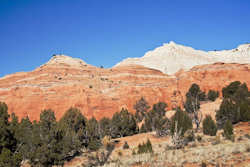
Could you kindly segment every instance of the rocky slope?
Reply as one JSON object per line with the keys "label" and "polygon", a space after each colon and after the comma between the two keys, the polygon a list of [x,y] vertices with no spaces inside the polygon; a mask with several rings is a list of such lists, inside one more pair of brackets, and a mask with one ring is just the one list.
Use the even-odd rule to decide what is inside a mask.
{"label": "rocky slope", "polygon": [[219,51],[211,51],[207,52],[199,50],[196,50],[192,48],[177,44],[171,41],[171,42],[164,45],[146,53],[143,57],[139,58],[129,58],[124,60],[115,66],[120,66],[132,64],[142,65],[146,67],[157,69],[165,73],[169,74],[173,74],[180,70],[180,69],[187,70],[197,65],[212,64],[217,62],[232,63],[250,63],[250,44],[244,44],[237,47],[236,49]]}
{"label": "rocky slope", "polygon": [[219,90],[226,85],[233,81],[238,80],[246,83],[250,87],[250,64],[227,64],[219,63],[194,67],[188,71],[180,71],[175,75],[168,75],[156,70],[137,65],[118,66],[110,69],[104,69],[95,67],[87,64],[81,60],[72,58],[67,56],[60,55],[52,57],[49,62],[31,72],[26,72],[18,73],[6,76],[0,79],[0,101],[6,102],[9,108],[9,113],[14,112],[20,117],[30,116],[31,120],[39,119],[40,113],[43,109],[53,109],[58,120],[70,107],[76,107],[80,109],[84,115],[89,118],[93,116],[99,119],[105,116],[110,117],[116,112],[120,111],[122,107],[128,108],[129,112],[135,112],[132,105],[143,96],[151,105],[159,101],[167,102],[169,109],[182,104],[186,93],[192,83],[198,83],[203,90],[207,91],[210,89]]}

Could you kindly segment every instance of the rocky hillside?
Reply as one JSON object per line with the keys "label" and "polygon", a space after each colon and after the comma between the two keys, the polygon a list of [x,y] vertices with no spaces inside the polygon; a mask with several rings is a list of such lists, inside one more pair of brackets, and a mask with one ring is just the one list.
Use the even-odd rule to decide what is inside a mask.
{"label": "rocky hillside", "polygon": [[58,120],[70,107],[76,107],[80,109],[84,115],[89,118],[93,116],[99,119],[105,116],[110,117],[116,112],[121,110],[122,107],[128,108],[129,112],[135,112],[132,105],[143,96],[151,105],[160,101],[168,103],[168,109],[182,104],[186,93],[192,83],[198,83],[202,89],[206,91],[210,89],[219,90],[226,85],[233,81],[238,80],[246,83],[250,87],[250,64],[227,64],[219,63],[215,64],[198,66],[194,67],[188,71],[180,71],[175,75],[168,75],[157,70],[137,65],[133,65],[119,66],[109,69],[98,68],[85,63],[81,60],[62,55],[52,56],[49,62],[30,72],[22,72],[6,76],[0,79],[0,101],[6,102],[9,108],[9,112],[15,112],[21,118],[27,116],[32,120],[39,119],[40,112],[44,109],[53,109]]}
{"label": "rocky hillside", "polygon": [[124,60],[115,66],[120,66],[132,64],[142,65],[146,67],[157,69],[165,73],[169,74],[173,74],[180,70],[180,69],[187,70],[197,65],[212,64],[217,62],[232,63],[250,63],[250,44],[245,44],[241,45],[236,48],[231,50],[213,51],[205,52],[207,51],[196,50],[192,48],[177,44],[171,41],[171,42],[164,45],[146,53],[143,57],[139,58],[129,58]]}

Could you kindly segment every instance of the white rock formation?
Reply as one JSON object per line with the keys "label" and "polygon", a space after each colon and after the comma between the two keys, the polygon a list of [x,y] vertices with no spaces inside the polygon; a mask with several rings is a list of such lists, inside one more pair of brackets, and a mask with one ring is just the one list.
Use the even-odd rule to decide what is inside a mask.
{"label": "white rock formation", "polygon": [[77,68],[80,67],[85,66],[88,64],[82,60],[77,58],[73,58],[69,56],[63,55],[55,55],[44,65],[54,65],[56,66],[60,65],[64,65]]}
{"label": "white rock formation", "polygon": [[159,47],[152,51],[147,52],[143,57],[139,58],[128,58],[117,64],[116,66],[135,64],[142,65],[146,67],[157,69],[165,73],[169,74],[173,74],[180,70],[180,69],[187,70],[197,65],[210,64],[218,62],[233,63],[250,63],[250,44],[245,44],[238,46],[238,48],[230,50],[217,51],[213,51],[205,52],[207,51],[196,50],[192,48],[177,44],[172,41]]}

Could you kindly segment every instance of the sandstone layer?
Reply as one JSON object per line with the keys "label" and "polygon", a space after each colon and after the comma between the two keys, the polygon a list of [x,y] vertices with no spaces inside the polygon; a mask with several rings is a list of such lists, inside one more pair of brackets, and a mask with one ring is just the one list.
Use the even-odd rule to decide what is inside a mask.
{"label": "sandstone layer", "polygon": [[81,60],[71,58],[67,56],[53,56],[49,62],[30,72],[22,72],[6,76],[0,79],[0,101],[6,102],[9,108],[10,113],[14,112],[20,118],[27,116],[32,120],[38,120],[40,116],[41,111],[45,109],[52,109],[55,113],[57,119],[60,119],[69,107],[76,107],[80,109],[83,114],[89,118],[93,116],[99,119],[103,117],[110,117],[116,112],[120,111],[122,107],[127,108],[129,111],[134,113],[133,104],[143,96],[151,105],[160,101],[168,103],[168,109],[179,106],[183,103],[186,93],[192,83],[196,83],[200,85],[203,90],[208,91],[209,89],[218,90],[233,81],[238,80],[246,83],[250,88],[250,65],[246,64],[225,64],[221,63],[199,66],[193,68],[189,71],[180,71],[175,75],[170,76],[157,70],[137,65],[120,66],[109,69],[98,68],[87,64]]}
{"label": "sandstone layer", "polygon": [[31,72],[25,72],[13,74],[0,79],[0,101],[3,101],[7,103],[9,108],[9,113],[14,112],[20,117],[29,116],[31,120],[39,119],[41,111],[45,109],[52,109],[55,113],[57,119],[61,118],[69,107],[76,107],[80,109],[84,115],[89,118],[94,116],[98,119],[105,116],[110,117],[116,112],[120,111],[122,107],[127,108],[131,111],[136,100],[138,100],[143,95],[151,104],[160,101],[165,101],[169,103],[174,104],[170,101],[172,93],[176,90],[176,81],[175,77],[171,77],[160,72],[160,71],[139,66],[129,66],[117,68],[107,69],[98,68],[87,64],[75,59],[65,56],[52,57],[49,62]]}

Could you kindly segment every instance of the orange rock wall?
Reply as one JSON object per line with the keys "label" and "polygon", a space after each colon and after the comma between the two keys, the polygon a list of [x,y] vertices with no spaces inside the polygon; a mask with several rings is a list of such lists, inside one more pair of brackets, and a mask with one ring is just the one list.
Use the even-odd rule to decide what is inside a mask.
{"label": "orange rock wall", "polygon": [[182,71],[178,72],[175,76],[169,76],[158,71],[140,66],[134,66],[120,67],[109,69],[102,69],[88,65],[80,68],[73,68],[66,65],[50,65],[42,66],[32,72],[22,73],[18,73],[7,76],[0,79],[0,101],[6,102],[9,108],[10,113],[15,112],[19,118],[29,116],[31,120],[38,120],[40,116],[41,111],[45,109],[52,109],[55,113],[57,119],[60,119],[69,107],[76,107],[80,109],[84,115],[89,118],[94,116],[98,119],[104,117],[111,117],[116,112],[120,111],[122,107],[128,108],[129,112],[135,112],[132,105],[143,96],[151,105],[160,101],[166,102],[169,109],[176,106],[180,106],[184,100],[185,94],[192,83],[198,83],[203,90],[208,91],[209,89],[220,90],[226,85],[233,81],[238,80],[246,83],[250,88],[250,66],[237,64],[222,64],[218,63],[211,65],[197,66],[186,72]]}

